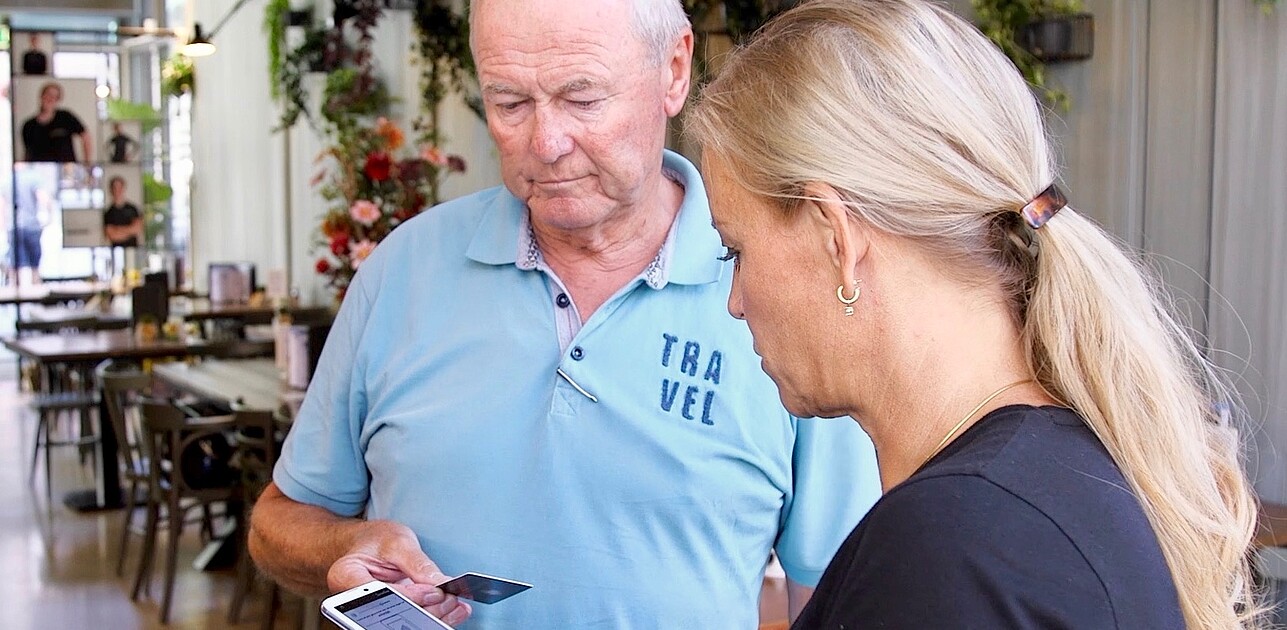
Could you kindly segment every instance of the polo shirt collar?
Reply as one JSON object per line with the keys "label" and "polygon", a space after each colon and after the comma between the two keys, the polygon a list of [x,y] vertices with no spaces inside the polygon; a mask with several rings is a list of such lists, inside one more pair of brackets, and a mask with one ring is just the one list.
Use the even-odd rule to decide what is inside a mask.
{"label": "polo shirt collar", "polygon": [[[650,287],[659,288],[668,282],[684,285],[696,285],[719,281],[723,264],[717,259],[721,254],[720,238],[712,227],[707,197],[699,172],[693,164],[677,153],[667,150],[663,154],[663,166],[684,188],[684,197],[677,217],[655,261],[645,272]],[[466,252],[470,259],[486,264],[498,265],[517,264],[523,268],[531,268],[531,245],[526,233],[528,227],[526,206],[506,189],[500,186],[490,198],[482,200],[487,207]]]}

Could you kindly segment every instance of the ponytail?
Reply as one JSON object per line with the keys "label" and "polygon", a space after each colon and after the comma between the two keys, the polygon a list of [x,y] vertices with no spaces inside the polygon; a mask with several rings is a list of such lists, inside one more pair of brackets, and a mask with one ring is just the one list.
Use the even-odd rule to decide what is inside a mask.
{"label": "ponytail", "polygon": [[1247,553],[1254,530],[1256,506],[1242,469],[1236,434],[1217,410],[1234,401],[1232,392],[1186,330],[1170,313],[1160,282],[1130,257],[1100,229],[1068,207],[1041,229],[1035,279],[1024,319],[1023,338],[1030,367],[1046,391],[1077,411],[1103,443],[1136,493],[1153,527],[1172,573],[1189,628],[1249,628],[1262,611],[1254,605]]}

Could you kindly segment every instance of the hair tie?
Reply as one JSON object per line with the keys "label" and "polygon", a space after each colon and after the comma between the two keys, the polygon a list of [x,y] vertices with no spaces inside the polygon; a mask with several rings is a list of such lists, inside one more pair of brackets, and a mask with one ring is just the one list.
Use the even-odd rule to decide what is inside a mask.
{"label": "hair tie", "polygon": [[1067,199],[1058,186],[1053,183],[1021,209],[1020,213],[1032,229],[1039,229],[1043,226],[1057,213],[1067,205]]}

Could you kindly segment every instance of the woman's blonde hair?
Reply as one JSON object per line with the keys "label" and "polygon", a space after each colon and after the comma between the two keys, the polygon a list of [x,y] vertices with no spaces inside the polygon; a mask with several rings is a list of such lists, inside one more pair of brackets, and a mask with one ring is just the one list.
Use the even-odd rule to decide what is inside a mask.
{"label": "woman's blonde hair", "polygon": [[1105,445],[1141,501],[1169,564],[1189,628],[1236,628],[1257,625],[1260,611],[1253,597],[1248,554],[1257,508],[1241,465],[1236,434],[1219,412],[1235,398],[1182,324],[1172,316],[1158,279],[1093,223],[1068,207],[1034,233],[1017,212],[1054,181],[1055,167],[1039,104],[1012,64],[972,26],[941,7],[916,0],[812,0],[782,15],[729,57],[718,78],[705,88],[688,122],[688,132],[705,151],[725,160],[738,183],[789,211],[801,201],[805,184],[818,181],[834,187],[846,200],[853,216],[883,232],[912,240],[966,283],[1000,283],[1021,333],[1030,369],[1049,394],[1076,409]]}

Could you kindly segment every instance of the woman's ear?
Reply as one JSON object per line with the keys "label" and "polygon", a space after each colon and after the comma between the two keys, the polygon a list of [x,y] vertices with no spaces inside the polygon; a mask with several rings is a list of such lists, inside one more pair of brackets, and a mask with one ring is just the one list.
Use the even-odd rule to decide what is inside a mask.
{"label": "woman's ear", "polygon": [[804,187],[803,195],[808,201],[809,211],[835,267],[841,287],[854,287],[857,280],[857,266],[867,254],[870,243],[867,233],[852,218],[847,205],[832,186],[817,182],[811,182]]}

